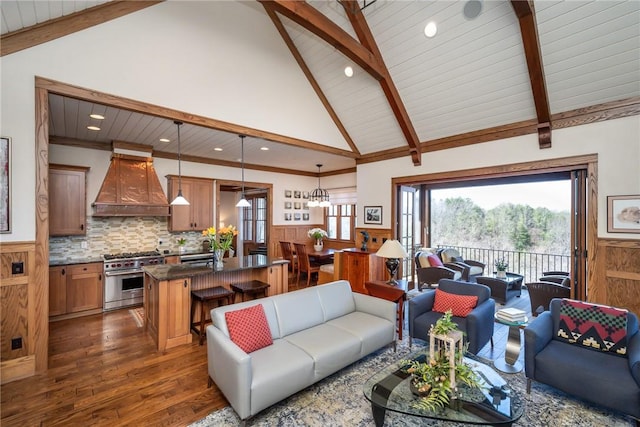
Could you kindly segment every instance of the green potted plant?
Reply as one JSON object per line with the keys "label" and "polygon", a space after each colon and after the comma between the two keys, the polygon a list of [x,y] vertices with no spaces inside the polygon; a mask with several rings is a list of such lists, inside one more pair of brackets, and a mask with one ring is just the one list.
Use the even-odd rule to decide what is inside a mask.
{"label": "green potted plant", "polygon": [[507,277],[506,276],[506,270],[508,269],[509,265],[508,261],[504,258],[500,258],[495,260],[494,265],[496,269],[496,277],[503,278]]}
{"label": "green potted plant", "polygon": [[186,238],[182,237],[181,237],[177,239],[179,253],[183,253],[185,250],[185,246],[187,241]]}
{"label": "green potted plant", "polygon": [[[463,384],[469,387],[480,388],[479,378],[472,368],[463,362],[463,356],[467,346],[466,344],[461,352],[457,350],[453,361],[452,361],[443,347],[438,350],[432,360],[427,357],[425,362],[419,359],[402,361],[406,363],[405,371],[411,375],[410,386],[413,392],[421,398],[415,404],[420,408],[430,411],[435,411],[449,404],[458,386]],[[458,330],[457,325],[453,322],[451,310],[448,310],[433,326],[429,333],[439,335],[445,335]],[[451,366],[453,362],[455,378],[455,385],[451,381]]]}

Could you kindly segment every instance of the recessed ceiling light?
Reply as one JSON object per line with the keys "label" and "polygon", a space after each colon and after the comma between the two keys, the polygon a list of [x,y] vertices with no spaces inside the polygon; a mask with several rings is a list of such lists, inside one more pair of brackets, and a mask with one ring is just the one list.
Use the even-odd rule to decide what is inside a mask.
{"label": "recessed ceiling light", "polygon": [[269,149],[269,148],[265,146],[266,147],[261,147],[260,150],[264,151],[268,151]]}
{"label": "recessed ceiling light", "polygon": [[214,150],[215,151],[219,151],[217,152],[222,151],[223,151],[223,149],[219,147],[215,147]]}
{"label": "recessed ceiling light", "polygon": [[424,29],[424,33],[426,37],[431,38],[435,36],[437,32],[437,26],[435,22],[431,21],[432,22],[427,23]]}
{"label": "recessed ceiling light", "polygon": [[479,16],[482,11],[482,0],[470,0],[465,3],[463,13],[466,19],[470,20],[474,19]]}
{"label": "recessed ceiling light", "polygon": [[345,75],[348,77],[352,77],[354,73],[353,68],[350,66],[346,66],[344,70]]}
{"label": "recessed ceiling light", "polygon": [[164,138],[160,138],[159,141],[165,143],[169,143],[170,141],[170,139]]}
{"label": "recessed ceiling light", "polygon": [[89,126],[87,126],[88,131],[89,130],[96,131],[100,131],[101,129],[100,127],[91,125]]}
{"label": "recessed ceiling light", "polygon": [[103,120],[106,118],[102,115],[98,114],[90,114],[89,117],[95,119],[99,120]]}

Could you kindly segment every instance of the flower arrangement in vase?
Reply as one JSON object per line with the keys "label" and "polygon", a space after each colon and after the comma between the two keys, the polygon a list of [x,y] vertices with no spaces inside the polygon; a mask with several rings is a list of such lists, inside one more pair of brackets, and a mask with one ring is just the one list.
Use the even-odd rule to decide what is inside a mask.
{"label": "flower arrangement in vase", "polygon": [[496,269],[496,277],[501,278],[505,278],[506,276],[506,270],[508,269],[509,265],[508,261],[504,258],[500,258],[495,260],[494,265]]}
{"label": "flower arrangement in vase", "polygon": [[316,251],[321,251],[323,248],[323,244],[322,239],[328,237],[328,235],[326,231],[322,229],[318,228],[313,228],[308,231],[308,236],[314,239],[315,240],[314,249]]}
{"label": "flower arrangement in vase", "polygon": [[222,260],[225,252],[231,249],[233,240],[233,237],[237,235],[237,229],[232,224],[217,230],[215,227],[210,227],[202,231],[202,235],[208,240],[210,249],[215,253],[215,265],[216,269],[220,269],[224,266]]}
{"label": "flower arrangement in vase", "polygon": [[[461,346],[457,351],[449,350],[445,344],[434,349],[434,345],[430,343],[430,355],[424,361],[419,359],[411,360],[405,360],[406,364],[405,371],[411,375],[410,387],[414,393],[420,397],[416,405],[424,410],[435,411],[449,404],[457,391],[459,384],[464,384],[469,387],[480,388],[479,378],[472,368],[464,363],[463,358],[468,344]],[[461,334],[452,318],[452,313],[449,309],[430,329],[431,342],[434,336],[442,337],[449,336],[453,333]]]}

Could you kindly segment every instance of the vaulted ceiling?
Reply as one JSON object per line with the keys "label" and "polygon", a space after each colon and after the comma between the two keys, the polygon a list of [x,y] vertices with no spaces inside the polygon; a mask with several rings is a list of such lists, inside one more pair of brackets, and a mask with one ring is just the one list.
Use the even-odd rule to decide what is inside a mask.
{"label": "vaulted ceiling", "polygon": [[[393,1],[375,0],[301,1],[261,0],[245,4],[265,14],[265,19],[270,19],[327,111],[343,139],[339,142],[309,141],[260,129],[245,128],[241,123],[219,123],[215,117],[184,125],[182,151],[186,158],[236,166],[239,156],[238,132],[250,135],[253,149],[245,150],[245,161],[251,167],[306,174],[315,173],[314,165],[302,160],[312,157],[328,172],[351,170],[356,164],[407,155],[415,165],[421,164],[422,153],[525,134],[537,133],[540,150],[553,145],[553,129],[640,113],[640,1],[625,1]],[[80,144],[88,141],[98,146],[116,139],[152,145],[160,155],[173,156],[174,148],[158,142],[160,136],[174,131],[173,119],[75,97],[50,95],[50,135],[53,143]],[[154,7],[158,2],[124,2],[2,1],[2,56],[123,15],[147,7]],[[87,112],[102,112],[113,120],[99,133],[86,131]],[[437,34],[431,38],[425,37],[424,28],[430,21],[438,24]],[[353,67],[353,77],[345,77],[344,67]],[[185,2],[185,7],[199,7],[199,2]]]}

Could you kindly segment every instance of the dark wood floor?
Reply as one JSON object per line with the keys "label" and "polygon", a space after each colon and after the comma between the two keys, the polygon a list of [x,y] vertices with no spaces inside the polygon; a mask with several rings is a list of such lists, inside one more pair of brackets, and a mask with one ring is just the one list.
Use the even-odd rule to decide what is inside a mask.
{"label": "dark wood floor", "polygon": [[[195,337],[193,343],[163,352],[156,352],[153,341],[136,322],[128,308],[99,315],[50,323],[49,368],[45,373],[6,384],[1,387],[1,422],[2,427],[51,426],[57,425],[102,426],[135,425],[156,426],[185,426],[204,417],[212,411],[227,406],[227,402],[216,387],[207,388],[207,369],[206,346],[199,346]],[[478,355],[490,359],[503,357],[508,327],[496,323],[493,350],[488,344]],[[513,300],[508,304],[529,311],[527,293]]]}

